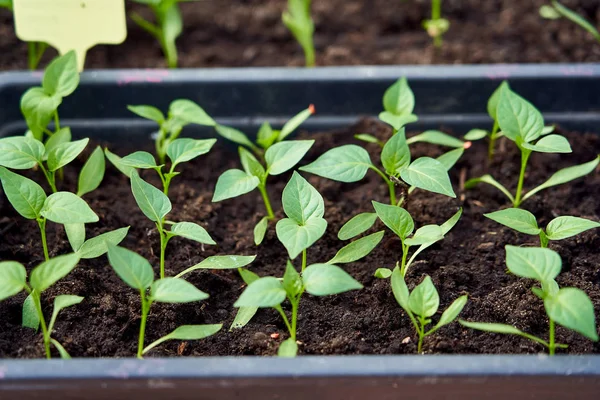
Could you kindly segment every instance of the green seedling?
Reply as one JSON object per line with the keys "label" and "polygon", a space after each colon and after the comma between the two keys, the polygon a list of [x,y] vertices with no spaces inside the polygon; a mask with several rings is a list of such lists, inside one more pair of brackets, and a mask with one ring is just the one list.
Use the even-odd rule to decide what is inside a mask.
{"label": "green seedling", "polygon": [[199,340],[215,334],[221,329],[222,324],[200,325],[184,325],[177,328],[172,332],[144,347],[146,323],[152,304],[156,302],[172,304],[197,302],[208,298],[210,296],[183,279],[175,277],[154,279],[154,272],[149,262],[144,258],[136,253],[121,247],[110,246],[108,250],[108,256],[110,264],[118,276],[129,286],[139,291],[141,299],[141,316],[137,356],[139,358],[161,343],[170,340]]}
{"label": "green seedling", "polygon": [[315,29],[313,21],[311,17],[311,0],[288,0],[288,6],[282,15],[282,19],[285,25],[289,30],[303,49],[305,57],[305,63],[307,67],[315,67],[315,51],[313,39],[313,35]]}
{"label": "green seedling", "polygon": [[557,134],[545,135],[544,121],[541,113],[530,103],[514,92],[506,85],[501,88],[496,113],[498,124],[504,136],[515,142],[521,153],[521,166],[515,196],[511,194],[508,189],[497,181],[490,175],[485,175],[481,177],[468,180],[465,184],[465,188],[471,188],[480,183],[487,183],[499,189],[512,203],[516,209],[526,200],[538,192],[549,187],[565,183],[586,175],[595,169],[600,160],[600,156],[586,163],[560,170],[554,174],[544,183],[529,191],[523,196],[523,187],[526,169],[529,158],[533,152],[550,153],[568,153],[572,152],[570,145],[565,137]]}
{"label": "green seedling", "polygon": [[560,256],[552,250],[545,248],[523,248],[506,245],[506,263],[510,272],[517,276],[537,281],[541,285],[532,287],[532,292],[543,301],[545,310],[549,321],[549,330],[548,341],[522,331],[511,325],[496,323],[470,322],[459,319],[460,323],[468,328],[490,332],[522,336],[548,348],[550,356],[554,355],[557,348],[566,348],[567,345],[555,343],[555,325],[557,324],[574,331],[593,341],[598,341],[593,304],[584,291],[574,287],[560,288],[555,280],[561,269],[562,265]]}
{"label": "green seedling", "polygon": [[[128,109],[135,114],[143,118],[154,121],[159,125],[159,129],[155,139],[155,143],[156,153],[159,159],[159,164],[165,164],[167,152],[172,142],[178,138],[183,128],[190,124],[215,127],[217,123],[198,105],[191,100],[179,99],[174,101],[170,104],[167,118],[157,107],[145,105],[128,106]],[[118,157],[108,157],[111,162],[118,159]]]}
{"label": "green seedling", "polygon": [[550,240],[560,240],[572,237],[588,230],[600,227],[600,223],[583,218],[568,216],[562,216],[555,218],[548,223],[545,231],[538,226],[535,216],[528,211],[520,209],[511,208],[486,214],[484,216],[519,232],[530,235],[539,236],[541,247],[546,248]]}
{"label": "green seedling", "polygon": [[159,42],[169,68],[177,68],[178,64],[178,56],[176,44],[177,38],[181,35],[183,28],[183,22],[179,3],[184,2],[199,1],[201,0],[132,0],[138,3],[146,5],[153,11],[155,22],[150,22],[137,13],[131,11],[130,16],[135,23],[151,35]]}
{"label": "green seedling", "polygon": [[[43,42],[27,42],[28,48],[28,66],[31,71],[36,70],[45,52],[48,47],[48,44]],[[13,12],[13,0],[0,0],[0,8],[5,8]]]}
{"label": "green seedling", "polygon": [[446,19],[442,17],[441,8],[442,0],[431,0],[431,19],[423,21],[423,27],[427,32],[429,36],[433,38],[435,47],[439,49],[442,45],[442,39],[443,35],[447,32],[450,26],[450,22]]}
{"label": "green seedling", "polygon": [[63,359],[70,358],[69,354],[59,342],[51,337],[59,312],[63,309],[80,303],[84,298],[79,296],[69,295],[60,295],[55,297],[53,312],[48,325],[42,312],[41,297],[42,293],[71,272],[77,265],[80,258],[78,254],[69,254],[53,258],[44,262],[32,270],[28,283],[26,270],[22,264],[12,261],[0,262],[0,301],[11,297],[25,290],[29,295],[36,317],[42,328],[44,347],[47,359],[51,359],[51,344],[56,348]]}
{"label": "green seedling", "polygon": [[408,315],[419,337],[418,344],[418,353],[421,353],[424,339],[434,333],[442,327],[454,322],[466,304],[468,299],[467,295],[460,296],[443,312],[437,324],[428,330],[426,330],[426,326],[432,322],[431,317],[437,313],[439,308],[439,295],[430,277],[426,276],[423,281],[410,293],[403,276],[398,266],[396,266],[391,275],[391,282],[392,290],[396,300],[401,307]]}
{"label": "green seedling", "polygon": [[588,32],[600,43],[600,33],[590,22],[574,11],[566,7],[556,0],[551,0],[551,5],[542,5],[539,10],[540,15],[544,18],[553,20],[563,17],[576,24]]}

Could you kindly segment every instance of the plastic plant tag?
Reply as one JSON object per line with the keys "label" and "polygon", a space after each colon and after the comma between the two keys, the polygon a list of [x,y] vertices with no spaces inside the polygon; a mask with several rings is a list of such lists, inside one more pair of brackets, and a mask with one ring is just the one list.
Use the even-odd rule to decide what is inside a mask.
{"label": "plastic plant tag", "polygon": [[87,50],[97,44],[118,44],[124,41],[127,34],[125,8],[124,0],[13,0],[16,34],[22,40],[30,42],[44,42],[56,48],[62,56],[73,49],[77,55],[79,71],[83,70]]}

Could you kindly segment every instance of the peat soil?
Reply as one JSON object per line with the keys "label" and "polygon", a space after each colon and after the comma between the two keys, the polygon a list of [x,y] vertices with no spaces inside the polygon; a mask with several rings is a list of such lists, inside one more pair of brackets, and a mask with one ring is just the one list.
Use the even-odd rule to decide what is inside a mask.
{"label": "peat soil", "polygon": [[[436,49],[420,23],[430,15],[431,0],[314,0],[313,17],[316,25],[315,42],[318,65],[466,64],[489,63],[576,62],[600,62],[600,44],[586,31],[564,18],[551,21],[542,18],[538,12],[540,5],[549,4],[549,0],[444,0],[442,14],[451,24],[441,49]],[[302,51],[281,21],[281,12],[286,8],[287,0],[209,0],[181,5],[184,21],[184,32],[177,42],[181,67],[303,66],[304,61]],[[124,44],[117,46],[96,46],[88,52],[86,68],[162,68],[166,66],[158,42],[128,18],[128,37]],[[27,69],[27,45],[15,37],[11,12],[0,8],[0,70]],[[563,4],[575,10],[596,26],[600,26],[600,3],[596,0],[562,0]],[[128,1],[128,10],[138,12],[150,20],[152,16],[146,7]],[[49,51],[42,65],[54,55],[54,51]]]}
{"label": "peat soil", "polygon": [[[463,206],[464,215],[447,237],[419,255],[406,278],[412,288],[427,275],[431,276],[441,296],[440,314],[458,295],[469,294],[469,301],[460,317],[468,320],[507,323],[545,339],[549,327],[541,301],[531,293],[532,282],[506,273],[504,245],[537,246],[538,238],[515,232],[486,218],[481,214],[510,206],[505,198],[492,188],[483,186],[464,192],[459,182],[488,172],[514,191],[520,158],[514,144],[501,142],[494,163],[487,165],[486,142],[475,142],[451,172],[457,199],[416,190],[405,204],[418,226],[442,223]],[[304,295],[300,308],[298,332],[300,354],[404,354],[416,352],[416,338],[412,325],[392,295],[389,281],[372,277],[377,267],[392,268],[401,255],[401,242],[388,230],[379,246],[363,260],[342,266],[365,286],[363,290],[322,298]],[[263,245],[255,247],[251,230],[265,212],[258,192],[218,203],[210,203],[217,178],[224,170],[240,167],[229,145],[220,140],[210,153],[186,165],[173,182],[170,196],[174,204],[169,219],[203,224],[219,245],[206,247],[183,239],[173,239],[167,252],[167,275],[172,276],[209,256],[229,254],[258,255],[249,268],[260,275],[283,276],[287,255],[271,224]],[[136,351],[140,309],[139,294],[120,281],[103,256],[95,260],[82,260],[74,271],[43,295],[44,314],[50,315],[53,298],[61,293],[85,296],[84,302],[61,312],[53,336],[75,357],[133,357]],[[232,306],[245,287],[236,270],[192,272],[188,279],[200,289],[210,294],[210,298],[199,303],[180,305],[154,304],[148,320],[147,344],[183,324],[224,323],[223,331],[202,341],[168,341],[151,352],[148,356],[274,355],[280,342],[289,336],[277,311],[263,308],[245,328],[227,331],[237,310]],[[156,268],[158,264],[159,239],[152,223],[137,209],[127,178],[110,166],[100,189],[85,196],[100,218],[100,223],[88,225],[88,237],[125,226],[132,226],[122,245],[147,257]],[[360,183],[344,184],[303,173],[324,197],[328,227],[325,235],[308,250],[308,264],[328,261],[345,243],[336,238],[342,224],[359,212],[372,211],[371,200],[387,202],[387,186],[371,171]],[[557,215],[570,215],[600,220],[600,173],[596,171],[582,179],[541,192],[525,202],[522,206],[535,214],[542,228]],[[594,303],[596,315],[600,315],[600,234],[595,230],[549,245],[562,256],[563,267],[558,279],[560,286],[574,286],[586,291]],[[545,348],[521,338],[471,331],[454,322],[425,340],[424,353],[542,353]],[[4,196],[0,196],[0,260],[18,260],[30,269],[43,260],[37,225],[18,216]],[[43,357],[40,334],[20,326],[24,293],[0,303],[0,357]],[[600,135],[562,132],[570,139],[573,154],[532,154],[524,187],[537,186],[558,169],[592,160],[600,151]],[[357,142],[352,134],[368,132],[384,138],[392,133],[377,120],[365,119],[351,127],[313,136],[317,141],[302,164],[308,162],[334,146]],[[556,340],[569,345],[568,354],[600,353],[600,346],[559,326]],[[70,252],[63,230],[50,222],[48,232],[51,256]],[[278,217],[282,217],[280,194],[291,174],[270,178],[270,192]],[[413,145],[413,156],[438,156],[444,150],[429,144]],[[71,191],[77,186],[73,168],[67,168],[62,188]],[[142,175],[157,186],[159,181],[149,170]],[[373,160],[377,161],[378,146],[368,144]],[[122,156],[135,149],[115,149]],[[386,228],[379,221],[371,232]]]}

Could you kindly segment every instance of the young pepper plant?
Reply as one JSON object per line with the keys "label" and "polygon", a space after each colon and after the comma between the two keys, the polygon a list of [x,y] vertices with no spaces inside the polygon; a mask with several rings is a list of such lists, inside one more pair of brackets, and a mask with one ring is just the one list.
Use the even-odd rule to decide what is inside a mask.
{"label": "young pepper plant", "polygon": [[572,151],[567,139],[563,136],[556,134],[545,135],[544,121],[542,115],[533,105],[511,90],[508,86],[503,86],[501,90],[496,112],[499,126],[504,136],[515,142],[521,153],[521,166],[515,195],[511,194],[508,189],[498,182],[490,175],[485,175],[481,177],[468,180],[465,184],[465,188],[472,188],[479,183],[487,183],[499,189],[512,203],[516,209],[526,200],[543,189],[571,181],[587,174],[594,170],[600,161],[600,156],[586,163],[560,170],[554,174],[544,183],[529,191],[523,195],[523,188],[526,169],[529,158],[533,152],[550,153],[568,153]]}
{"label": "young pepper plant", "polygon": [[600,223],[582,218],[570,216],[562,216],[555,218],[548,223],[545,231],[538,227],[537,221],[534,215],[528,211],[520,209],[511,208],[486,214],[484,216],[519,232],[530,235],[539,236],[541,248],[547,248],[549,240],[560,240],[572,237],[588,230],[600,227]]}
{"label": "young pepper plant", "polygon": [[118,276],[129,286],[139,291],[141,300],[141,316],[137,355],[138,359],[155,347],[168,340],[199,340],[215,334],[221,329],[222,324],[200,325],[184,325],[177,328],[174,331],[144,347],[146,325],[149,312],[153,303],[157,302],[171,304],[196,302],[206,299],[210,296],[183,279],[174,277],[155,280],[153,270],[150,264],[146,259],[134,252],[127,249],[111,245],[108,250],[109,263]]}
{"label": "young pepper plant", "polygon": [[282,17],[283,22],[288,29],[292,34],[303,49],[305,57],[305,63],[306,67],[315,67],[315,51],[313,37],[315,27],[311,15],[311,0],[288,0],[288,8],[283,12]]}
{"label": "young pepper plant", "polygon": [[0,262],[0,301],[11,297],[25,290],[31,297],[35,312],[42,329],[44,349],[47,358],[51,359],[51,344],[57,349],[61,357],[65,359],[70,358],[69,354],[59,342],[51,337],[59,312],[63,309],[80,303],[84,298],[79,296],[69,295],[60,295],[55,297],[53,312],[48,325],[42,311],[41,298],[42,293],[70,273],[78,264],[80,257],[76,254],[69,254],[53,258],[42,263],[32,270],[28,282],[26,270],[22,264],[12,261]]}
{"label": "young pepper plant", "polygon": [[418,335],[418,353],[421,353],[424,339],[434,333],[442,327],[454,322],[466,304],[468,299],[467,295],[460,296],[443,312],[437,324],[428,330],[426,330],[426,326],[432,322],[430,318],[437,313],[439,308],[439,295],[430,277],[426,276],[420,284],[416,286],[410,293],[400,269],[397,265],[391,275],[391,282],[392,290],[396,300],[401,307],[408,315]]}
{"label": "young pepper plant", "polygon": [[431,19],[423,21],[423,27],[427,32],[429,36],[433,38],[435,47],[439,49],[442,45],[442,38],[444,34],[449,30],[450,24],[448,20],[442,17],[441,6],[443,0],[431,0]]}
{"label": "young pepper plant", "polygon": [[562,17],[566,18],[588,32],[600,43],[600,33],[590,22],[574,11],[566,7],[556,0],[551,0],[550,4],[542,5],[539,10],[540,15],[544,18],[549,19],[558,19]]}
{"label": "young pepper plant", "polygon": [[574,331],[593,341],[599,341],[595,323],[594,305],[584,291],[574,287],[560,288],[555,280],[561,269],[562,263],[560,256],[552,250],[545,248],[524,248],[506,245],[506,263],[510,272],[516,276],[537,281],[541,285],[532,287],[532,292],[543,301],[549,324],[548,341],[522,331],[511,325],[496,323],[473,322],[458,320],[462,325],[468,328],[489,332],[522,336],[548,348],[550,356],[554,355],[557,348],[566,348],[567,345],[556,343],[555,328],[557,324]]}

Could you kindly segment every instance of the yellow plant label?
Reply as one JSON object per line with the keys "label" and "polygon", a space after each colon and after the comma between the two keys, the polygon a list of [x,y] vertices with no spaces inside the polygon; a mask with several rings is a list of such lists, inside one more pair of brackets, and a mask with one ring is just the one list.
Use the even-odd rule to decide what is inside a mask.
{"label": "yellow plant label", "polygon": [[23,41],[44,42],[56,48],[61,55],[71,50],[76,52],[80,72],[83,68],[87,50],[97,44],[119,44],[125,40],[127,32],[124,0],[13,0],[13,4],[16,32],[17,36]]}

